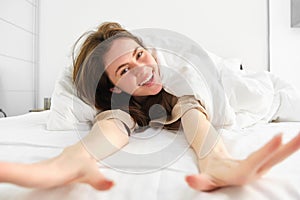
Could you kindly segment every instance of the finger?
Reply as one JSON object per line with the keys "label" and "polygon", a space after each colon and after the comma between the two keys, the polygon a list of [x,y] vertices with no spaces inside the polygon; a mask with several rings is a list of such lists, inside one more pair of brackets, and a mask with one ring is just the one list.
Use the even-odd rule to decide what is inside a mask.
{"label": "finger", "polygon": [[205,174],[194,174],[196,175],[192,175],[186,176],[186,178],[185,179],[189,186],[194,189],[200,191],[210,191],[218,188],[220,187],[215,184],[212,179],[209,175]]}
{"label": "finger", "polygon": [[89,171],[88,178],[83,182],[85,182],[89,184],[93,187],[98,190],[109,190],[112,186],[113,188],[114,182],[110,180],[103,176],[103,175],[98,169],[94,169]]}
{"label": "finger", "polygon": [[93,181],[91,184],[91,186],[98,190],[109,190],[112,186],[113,188],[114,183],[113,181],[106,179],[100,179]]}
{"label": "finger", "polygon": [[277,149],[279,149],[282,143],[282,134],[279,134],[272,138],[271,141],[270,141],[262,147],[250,155],[246,160],[246,162],[243,162],[246,166],[247,167],[255,171],[270,159]]}
{"label": "finger", "polygon": [[263,172],[268,170],[273,166],[277,164],[288,157],[292,154],[299,150],[300,146],[300,133],[296,136],[290,141],[277,150],[275,154],[263,165],[260,168],[258,172],[259,173],[263,173]]}
{"label": "finger", "polygon": [[83,182],[88,184],[95,188],[95,189],[100,190],[108,190],[112,187],[114,186],[114,182],[106,178],[100,173],[98,174],[100,175],[95,176],[95,175],[91,177],[91,175],[89,178],[85,178],[85,181],[80,181],[78,182]]}

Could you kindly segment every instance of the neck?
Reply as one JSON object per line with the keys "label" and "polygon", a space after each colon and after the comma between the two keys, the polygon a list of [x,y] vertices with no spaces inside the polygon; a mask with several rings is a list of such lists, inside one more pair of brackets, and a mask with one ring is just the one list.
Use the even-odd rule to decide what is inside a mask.
{"label": "neck", "polygon": [[144,103],[147,99],[149,96],[134,96],[133,98],[136,102],[140,103]]}
{"label": "neck", "polygon": [[133,96],[133,99],[137,102],[141,104],[146,102],[146,100],[152,97],[154,97],[158,95],[162,92],[163,92],[163,89],[161,89],[158,93],[154,95],[142,96]]}

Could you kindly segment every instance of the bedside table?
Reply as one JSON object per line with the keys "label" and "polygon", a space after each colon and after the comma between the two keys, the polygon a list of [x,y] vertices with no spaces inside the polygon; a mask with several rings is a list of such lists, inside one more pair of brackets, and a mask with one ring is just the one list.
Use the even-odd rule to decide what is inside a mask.
{"label": "bedside table", "polygon": [[40,108],[42,109],[32,109],[28,111],[30,112],[40,112],[48,110],[49,109],[44,109]]}
{"label": "bedside table", "polygon": [[51,102],[51,98],[46,98],[48,97],[44,98],[44,107],[42,108],[38,108],[29,110],[29,112],[40,112],[48,110],[50,110]]}

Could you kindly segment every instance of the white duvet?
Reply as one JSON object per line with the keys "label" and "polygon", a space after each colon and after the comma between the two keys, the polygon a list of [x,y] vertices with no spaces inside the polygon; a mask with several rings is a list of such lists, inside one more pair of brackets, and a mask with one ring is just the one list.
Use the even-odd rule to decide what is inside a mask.
{"label": "white duvet", "polygon": [[[289,83],[280,79],[269,72],[255,72],[240,70],[241,61],[227,60],[217,56],[204,49],[195,42],[185,36],[178,33],[166,30],[154,29],[144,29],[142,30],[137,30],[137,34],[140,35],[148,48],[153,51],[156,56],[161,72],[162,81],[165,89],[176,96],[193,95],[203,104],[208,113],[211,122],[216,129],[229,128],[235,126],[242,128],[247,127],[260,122],[281,121],[300,121],[300,91],[296,89]],[[153,37],[153,35],[158,35],[158,37]]]}
{"label": "white duvet", "polygon": [[273,121],[281,122],[286,121],[300,121],[300,94],[298,90],[286,81],[284,81],[268,72],[252,72],[240,70],[238,71],[227,67],[223,67],[221,72],[222,82],[224,89],[230,105],[233,109],[236,115],[236,125],[240,127],[247,127],[257,123],[265,123]]}
{"label": "white duvet", "polygon": [[[256,123],[262,122],[279,121],[300,121],[300,104],[300,96],[299,92],[289,84],[281,80],[268,72],[252,72],[239,70],[242,61],[225,59],[219,57],[209,52],[187,37],[171,31],[156,29],[143,29],[138,31],[134,34],[141,36],[148,49],[155,51],[161,72],[162,81],[165,89],[176,96],[193,95],[204,105],[208,113],[211,122],[216,129],[228,128],[236,126],[241,128],[250,126]],[[93,122],[97,111],[85,103],[76,96],[76,91],[72,81],[72,67],[66,67],[58,78],[55,87],[52,97],[51,108],[51,112],[47,121],[47,130],[88,130]]]}

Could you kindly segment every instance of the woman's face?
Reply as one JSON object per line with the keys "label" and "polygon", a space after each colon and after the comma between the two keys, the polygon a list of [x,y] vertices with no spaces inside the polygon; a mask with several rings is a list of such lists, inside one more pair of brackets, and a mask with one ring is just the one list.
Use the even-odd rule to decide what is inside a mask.
{"label": "woman's face", "polygon": [[122,91],[127,93],[133,96],[145,96],[154,95],[158,93],[162,89],[162,85],[160,77],[157,63],[153,56],[149,52],[139,45],[133,40],[128,38],[121,38],[117,39],[113,42],[111,47],[104,57],[104,61],[106,69],[107,74],[109,78],[116,87],[111,89],[114,92],[119,93]]}

